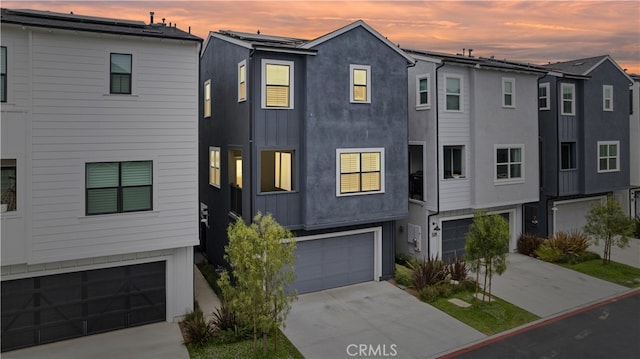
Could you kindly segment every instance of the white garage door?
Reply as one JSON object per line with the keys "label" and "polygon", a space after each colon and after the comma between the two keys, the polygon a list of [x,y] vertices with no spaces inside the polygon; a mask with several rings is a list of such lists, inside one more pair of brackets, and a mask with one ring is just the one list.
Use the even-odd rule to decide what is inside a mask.
{"label": "white garage door", "polygon": [[603,197],[596,197],[586,200],[559,202],[555,202],[555,207],[557,208],[556,215],[556,231],[562,231],[569,232],[575,230],[583,231],[583,228],[586,224],[586,216],[590,209],[592,204],[596,204],[600,202]]}

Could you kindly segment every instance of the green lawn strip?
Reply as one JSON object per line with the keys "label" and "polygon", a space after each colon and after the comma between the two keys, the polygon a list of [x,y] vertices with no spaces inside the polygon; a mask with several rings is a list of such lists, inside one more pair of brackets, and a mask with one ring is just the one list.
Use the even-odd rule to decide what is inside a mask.
{"label": "green lawn strip", "polygon": [[596,259],[574,264],[558,263],[561,266],[607,281],[631,288],[640,287],[640,269],[623,264],[611,261],[609,264],[603,265],[601,259]]}
{"label": "green lawn strip", "polygon": [[305,359],[297,349],[286,337],[282,332],[278,332],[278,346],[277,350],[273,350],[273,336],[269,336],[268,341],[269,349],[266,357],[262,355],[262,340],[258,339],[258,353],[254,354],[254,344],[253,339],[248,339],[243,341],[232,343],[212,343],[203,347],[197,347],[190,345],[186,345],[191,359],[207,359],[211,358],[222,359],[252,358],[271,359]]}
{"label": "green lawn strip", "polygon": [[[434,302],[430,304],[444,312],[487,335],[492,335],[533,321],[539,319],[539,317],[514,305],[494,296],[492,303],[478,301],[473,298],[474,292],[465,291],[454,294],[449,298],[439,298]],[[451,298],[458,298],[473,305],[469,307],[464,308],[450,302],[447,300]]]}

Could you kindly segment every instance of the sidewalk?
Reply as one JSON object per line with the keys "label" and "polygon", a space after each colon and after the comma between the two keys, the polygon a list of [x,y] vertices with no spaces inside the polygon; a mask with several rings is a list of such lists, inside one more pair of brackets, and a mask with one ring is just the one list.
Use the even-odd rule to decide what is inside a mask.
{"label": "sidewalk", "polygon": [[198,304],[206,318],[209,319],[217,308],[219,308],[221,304],[219,299],[211,288],[206,280],[195,264],[194,267],[194,280],[195,300]]}

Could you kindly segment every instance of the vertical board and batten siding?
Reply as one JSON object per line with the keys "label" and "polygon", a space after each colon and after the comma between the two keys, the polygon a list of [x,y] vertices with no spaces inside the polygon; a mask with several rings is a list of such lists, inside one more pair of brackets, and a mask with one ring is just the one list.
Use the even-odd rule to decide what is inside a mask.
{"label": "vertical board and batten siding", "polygon": [[[34,263],[193,245],[197,243],[197,103],[198,52],[196,43],[149,39],[77,34],[60,31],[49,33],[34,30],[32,41],[32,113],[31,117],[32,229],[28,249],[29,261]],[[124,161],[131,160],[153,160],[153,211],[99,216],[85,216],[85,164],[89,162]],[[133,53],[132,95],[109,95],[109,52]]]}
{"label": "vertical board and batten siding", "polygon": [[[304,110],[305,106],[304,91],[306,86],[305,75],[305,55],[286,55],[264,52],[254,55],[252,75],[254,95],[252,104],[253,142],[254,140],[252,168],[251,172],[254,188],[252,201],[254,206],[252,215],[260,211],[264,213],[270,213],[277,219],[279,223],[291,229],[298,229],[302,227],[301,194],[304,190],[300,180],[303,157],[301,142],[301,128],[304,121]],[[293,104],[291,109],[263,109],[260,95],[262,91],[262,60],[270,60],[291,61],[294,65],[294,74],[291,80],[293,85]],[[261,172],[261,150],[294,150],[292,175],[293,191],[289,192],[261,192],[260,184]]]}
{"label": "vertical board and batten siding", "polygon": [[[439,146],[438,151],[440,172],[440,211],[446,211],[466,208],[470,208],[471,188],[470,178],[474,177],[469,161],[471,148],[470,143],[471,136],[470,91],[469,70],[460,66],[446,65],[438,71],[438,87],[437,91],[438,109],[438,120]],[[443,146],[450,146],[463,145],[465,149],[464,157],[465,179],[445,179],[441,176],[444,172],[444,159]],[[462,112],[456,112],[446,111],[446,84],[445,79],[448,74],[461,77],[461,104]]]}

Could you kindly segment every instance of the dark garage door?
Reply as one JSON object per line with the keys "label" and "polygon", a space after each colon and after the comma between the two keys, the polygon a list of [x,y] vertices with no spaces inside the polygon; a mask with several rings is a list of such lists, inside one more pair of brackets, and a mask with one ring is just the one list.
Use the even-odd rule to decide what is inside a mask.
{"label": "dark garage door", "polygon": [[2,351],[10,350],[123,328],[166,320],[165,261],[142,264],[6,281],[2,282],[1,292],[2,314]]}
{"label": "dark garage door", "polygon": [[[473,218],[468,218],[459,220],[443,221],[442,224],[442,258],[445,262],[453,259],[457,255],[459,258],[464,256],[464,248],[466,240],[466,235],[473,220]],[[501,215],[509,222],[509,213],[502,213]]]}
{"label": "dark garage door", "polygon": [[295,279],[294,286],[300,293],[305,293],[354,284],[374,280],[374,233],[363,233],[354,235],[304,241],[298,241],[296,249]]}

